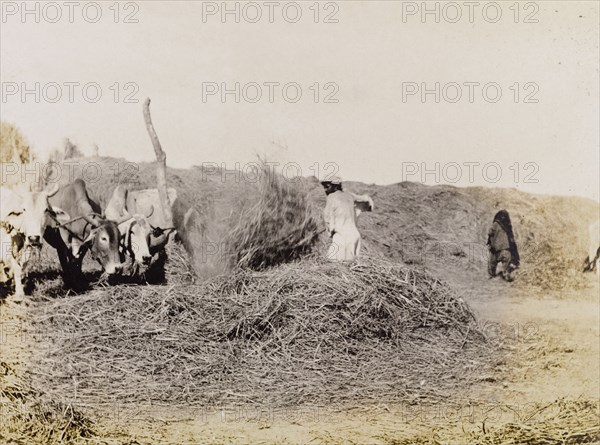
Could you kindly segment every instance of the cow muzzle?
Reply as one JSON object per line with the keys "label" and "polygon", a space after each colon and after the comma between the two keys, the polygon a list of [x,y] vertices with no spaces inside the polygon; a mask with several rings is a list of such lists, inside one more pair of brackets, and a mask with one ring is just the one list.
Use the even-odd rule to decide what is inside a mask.
{"label": "cow muzzle", "polygon": [[27,239],[27,245],[36,248],[41,248],[42,244],[41,236],[37,235],[33,236],[28,236]]}
{"label": "cow muzzle", "polygon": [[123,269],[123,265],[122,263],[119,263],[115,264],[110,264],[105,267],[105,272],[109,275],[119,275],[122,273]]}

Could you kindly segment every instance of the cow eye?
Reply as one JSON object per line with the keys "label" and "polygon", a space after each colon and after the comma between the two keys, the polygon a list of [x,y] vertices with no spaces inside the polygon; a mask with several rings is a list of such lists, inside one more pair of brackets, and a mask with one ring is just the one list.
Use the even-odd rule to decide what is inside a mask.
{"label": "cow eye", "polygon": [[108,240],[109,239],[105,236],[102,236],[101,239],[102,241],[107,242]]}

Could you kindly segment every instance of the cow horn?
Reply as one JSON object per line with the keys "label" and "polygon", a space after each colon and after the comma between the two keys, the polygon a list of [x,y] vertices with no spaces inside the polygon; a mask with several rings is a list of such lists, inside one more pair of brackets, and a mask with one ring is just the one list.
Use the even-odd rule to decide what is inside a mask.
{"label": "cow horn", "polygon": [[133,218],[129,213],[127,210],[123,209],[123,216],[120,217],[113,221],[118,225],[119,225]]}
{"label": "cow horn", "polygon": [[99,227],[101,223],[94,219],[94,216],[98,216],[94,213],[90,213],[92,214],[82,215],[82,216],[86,221],[94,227]]}
{"label": "cow horn", "polygon": [[151,204],[149,212],[145,215],[146,218],[150,218],[152,215],[154,211],[154,206],[152,205]]}

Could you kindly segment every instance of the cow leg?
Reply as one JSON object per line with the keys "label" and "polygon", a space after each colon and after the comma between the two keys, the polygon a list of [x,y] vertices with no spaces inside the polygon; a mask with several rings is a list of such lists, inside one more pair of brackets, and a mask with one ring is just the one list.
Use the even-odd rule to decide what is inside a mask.
{"label": "cow leg", "polygon": [[11,277],[10,268],[10,264],[5,264],[4,260],[0,260],[0,284],[6,283],[10,281]]}
{"label": "cow leg", "polygon": [[166,278],[165,275],[165,266],[167,255],[165,251],[161,250],[154,255],[153,260],[151,264],[145,274],[145,278],[149,284],[159,284],[164,282]]}
{"label": "cow leg", "polygon": [[23,281],[22,272],[22,268],[19,262],[15,257],[11,257],[11,268],[12,268],[14,284],[15,288],[15,292],[13,301],[18,302],[23,301],[24,293]]}
{"label": "cow leg", "polygon": [[63,274],[63,281],[66,289],[81,290],[85,289],[85,280],[81,271],[81,261],[75,258],[70,254],[69,247],[65,246],[61,246],[57,251]]}
{"label": "cow leg", "polygon": [[71,263],[69,260],[68,254],[61,245],[57,250],[57,252],[61,266],[64,286],[68,288],[70,287],[71,278]]}
{"label": "cow leg", "polygon": [[10,283],[13,278],[11,267],[10,258],[6,262],[0,258],[0,299],[5,297],[10,294],[10,289],[11,283]]}
{"label": "cow leg", "polygon": [[68,288],[78,292],[88,289],[88,283],[81,269],[81,264],[77,264],[77,262],[74,264],[69,264],[69,275],[68,279],[65,279],[65,283]]}
{"label": "cow leg", "polygon": [[28,265],[31,258],[33,254],[32,250],[29,248],[25,249],[21,252],[20,263],[22,274],[22,280],[24,288],[24,293],[30,295],[33,290],[33,284],[28,278]]}
{"label": "cow leg", "polygon": [[592,268],[591,267],[591,263],[589,255],[584,261],[583,266],[582,272],[584,273],[586,272],[590,272]]}
{"label": "cow leg", "polygon": [[62,271],[63,281],[66,285],[67,280],[69,280],[71,259],[67,245],[69,244],[69,238],[63,238],[62,233],[57,229],[47,229],[43,236],[46,242],[56,249],[56,253],[58,256],[58,260],[60,263],[60,267]]}

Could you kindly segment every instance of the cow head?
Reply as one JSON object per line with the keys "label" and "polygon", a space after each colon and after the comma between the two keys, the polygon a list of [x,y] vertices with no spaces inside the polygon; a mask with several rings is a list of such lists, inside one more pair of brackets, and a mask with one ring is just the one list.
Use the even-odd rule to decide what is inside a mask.
{"label": "cow head", "polygon": [[140,262],[145,265],[149,265],[152,259],[152,255],[150,251],[151,239],[153,232],[152,228],[147,220],[153,213],[153,206],[147,215],[135,214],[131,216],[127,213],[125,214],[130,218],[119,224],[119,228],[122,238],[122,244],[126,252],[131,256],[134,261]]}
{"label": "cow head", "polygon": [[53,209],[47,199],[58,192],[58,183],[51,188],[40,192],[24,192],[18,193],[21,205],[10,212],[8,216],[8,222],[24,235],[25,243],[25,247],[29,247],[40,248],[42,244],[42,238],[45,228],[48,223],[48,215],[56,217],[56,212],[61,212],[60,209]]}
{"label": "cow head", "polygon": [[136,213],[132,215],[127,211],[126,206],[128,192],[125,186],[119,184],[113,192],[113,194],[105,210],[106,217],[115,222],[118,226],[121,237],[121,244],[125,252],[136,262],[140,262],[146,265],[150,264],[152,257],[150,250],[150,240],[152,232],[152,228],[147,219],[154,213],[154,209],[153,205],[145,215]]}
{"label": "cow head", "polygon": [[120,234],[117,223],[99,218],[94,215],[86,215],[85,218],[88,223],[92,224],[93,228],[80,246],[77,257],[82,257],[85,252],[89,250],[91,255],[103,268],[108,275],[120,274],[124,266],[120,260],[119,247]]}

